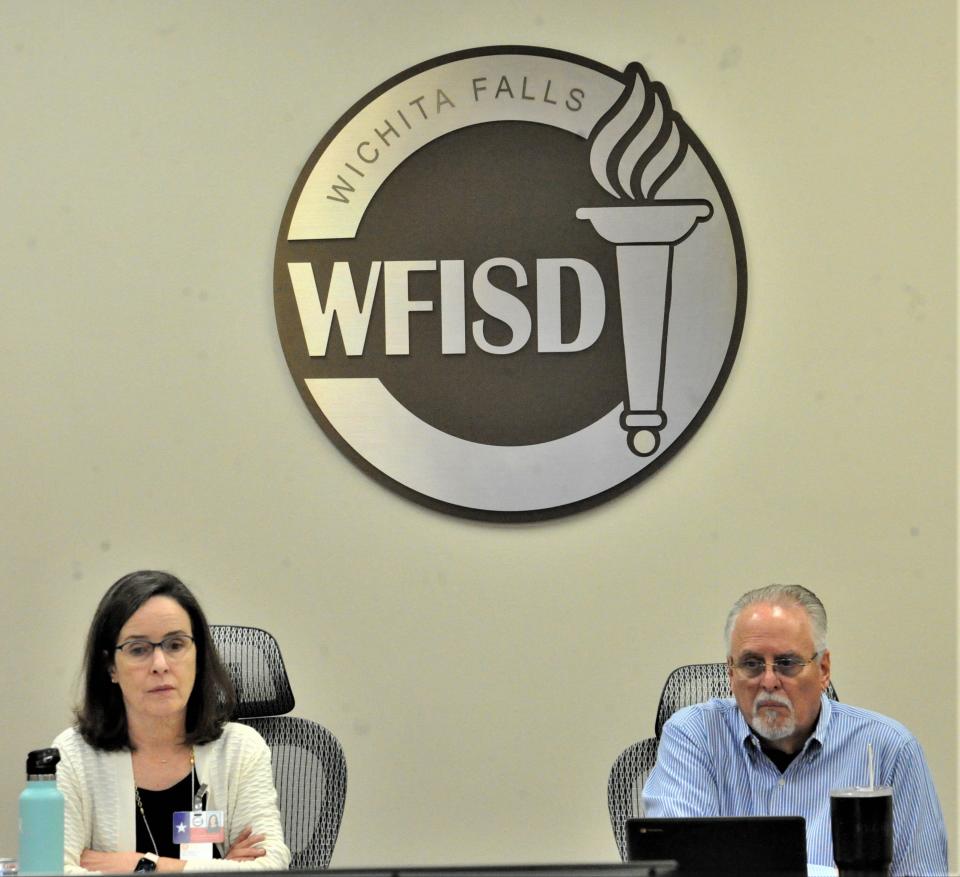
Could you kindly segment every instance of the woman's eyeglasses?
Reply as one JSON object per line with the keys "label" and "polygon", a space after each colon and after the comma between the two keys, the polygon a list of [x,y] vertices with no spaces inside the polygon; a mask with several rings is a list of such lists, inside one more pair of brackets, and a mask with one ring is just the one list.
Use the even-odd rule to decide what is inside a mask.
{"label": "woman's eyeglasses", "polygon": [[131,639],[115,647],[115,651],[119,651],[127,660],[134,662],[145,662],[151,659],[156,648],[161,648],[166,658],[173,660],[183,659],[191,652],[194,646],[194,640],[192,636],[184,634],[173,634],[158,642],[154,642],[144,639]]}

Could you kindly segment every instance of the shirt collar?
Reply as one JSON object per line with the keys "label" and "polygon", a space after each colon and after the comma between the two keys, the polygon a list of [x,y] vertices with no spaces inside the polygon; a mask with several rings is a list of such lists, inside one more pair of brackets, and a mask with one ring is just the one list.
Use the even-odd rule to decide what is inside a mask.
{"label": "shirt collar", "polygon": [[808,741],[814,739],[822,746],[826,739],[828,732],[828,727],[832,711],[832,703],[824,691],[820,696],[821,708],[819,717],[816,725]]}
{"label": "shirt collar", "polygon": [[734,704],[736,717],[735,721],[737,730],[737,739],[740,739],[744,746],[751,747],[757,744],[757,739],[754,733],[747,723],[739,706],[734,699]]}

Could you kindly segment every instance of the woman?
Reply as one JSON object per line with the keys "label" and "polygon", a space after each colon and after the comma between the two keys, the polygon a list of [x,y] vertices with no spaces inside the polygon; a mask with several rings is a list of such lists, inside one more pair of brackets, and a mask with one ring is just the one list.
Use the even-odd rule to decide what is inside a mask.
{"label": "woman", "polygon": [[[123,577],[106,592],[96,611],[86,644],[83,694],[75,725],[58,736],[53,745],[59,749],[58,784],[65,797],[65,872],[91,870],[107,872],[259,869],[282,870],[289,866],[290,854],[284,843],[268,747],[251,727],[226,721],[234,702],[232,687],[213,644],[206,618],[192,593],[174,575],[143,570]],[[175,843],[173,813],[192,811],[197,797],[202,810],[222,812],[224,843],[195,848]]]}

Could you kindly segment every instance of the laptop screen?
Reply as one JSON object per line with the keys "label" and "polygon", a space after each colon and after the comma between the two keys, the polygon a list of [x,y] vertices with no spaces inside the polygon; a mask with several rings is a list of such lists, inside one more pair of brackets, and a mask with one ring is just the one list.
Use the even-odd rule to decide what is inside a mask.
{"label": "laptop screen", "polygon": [[676,859],[679,872],[735,872],[743,874],[786,874],[807,875],[805,821],[801,816],[785,817],[632,818],[625,821],[628,861],[651,859]]}

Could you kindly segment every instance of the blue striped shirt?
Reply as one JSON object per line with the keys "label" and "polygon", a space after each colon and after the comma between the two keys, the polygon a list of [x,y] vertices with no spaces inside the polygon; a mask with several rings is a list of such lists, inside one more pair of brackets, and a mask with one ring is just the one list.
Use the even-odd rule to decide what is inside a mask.
{"label": "blue striped shirt", "polygon": [[717,699],[678,711],[664,726],[655,765],[643,789],[643,807],[648,817],[732,816],[741,815],[800,815],[806,819],[808,861],[812,864],[834,866],[830,818],[830,789],[867,783],[866,745],[873,744],[877,783],[893,787],[894,852],[891,875],[945,875],[947,871],[947,839],[942,812],[922,749],[911,733],[895,720],[821,696],[821,710],[817,725],[799,753],[783,774],[760,749],[760,744],[733,699]]}

